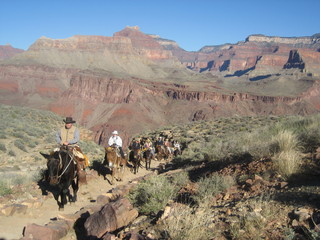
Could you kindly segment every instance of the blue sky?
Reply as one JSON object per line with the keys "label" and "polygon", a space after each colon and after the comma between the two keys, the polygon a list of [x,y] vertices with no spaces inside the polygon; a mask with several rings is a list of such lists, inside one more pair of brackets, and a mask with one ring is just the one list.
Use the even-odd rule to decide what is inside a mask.
{"label": "blue sky", "polygon": [[156,34],[164,38],[176,41],[184,50],[195,51],[206,45],[217,45],[227,43],[235,43],[239,41],[244,41],[246,37],[252,34],[263,34],[269,36],[294,37],[303,36],[310,36],[316,33],[320,33],[320,0],[254,0],[199,0],[195,1],[183,0],[92,0],[88,1],[84,0],[0,0],[0,46],[8,43],[17,48],[26,49],[39,38],[43,36],[55,39],[62,39],[77,35],[95,35],[110,36],[128,26],[139,26],[141,31],[148,34]]}

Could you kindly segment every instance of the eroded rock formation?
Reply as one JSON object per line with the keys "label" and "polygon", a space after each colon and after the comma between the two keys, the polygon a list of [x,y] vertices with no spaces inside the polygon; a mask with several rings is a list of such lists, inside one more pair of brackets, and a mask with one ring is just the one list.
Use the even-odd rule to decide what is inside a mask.
{"label": "eroded rock formation", "polygon": [[212,118],[220,116],[270,114],[308,114],[320,111],[319,98],[320,44],[319,37],[287,38],[252,35],[242,42],[217,46],[207,46],[196,52],[188,52],[180,48],[174,41],[163,39],[156,35],[143,34],[137,27],[128,27],[111,37],[99,36],[75,36],[65,39],[56,40],[43,37],[37,40],[28,50],[0,62],[0,86],[1,92],[0,103],[22,105],[51,110],[64,116],[71,115],[84,125],[95,132],[95,140],[104,145],[112,130],[117,129],[121,134],[125,142],[132,136],[142,131],[167,125]]}

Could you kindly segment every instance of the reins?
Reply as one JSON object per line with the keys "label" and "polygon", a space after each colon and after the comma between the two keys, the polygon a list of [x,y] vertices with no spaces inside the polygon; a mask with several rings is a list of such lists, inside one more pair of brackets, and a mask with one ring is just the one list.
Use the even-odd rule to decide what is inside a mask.
{"label": "reins", "polygon": [[[73,161],[71,154],[70,155],[68,151],[68,155],[70,156],[70,160],[66,167],[64,168],[63,172],[59,175],[57,171],[57,176],[56,176],[58,180],[58,184],[60,182],[61,178],[61,177],[66,171],[71,163],[71,161]],[[60,151],[59,153],[59,166],[63,165],[62,164],[62,159]]]}

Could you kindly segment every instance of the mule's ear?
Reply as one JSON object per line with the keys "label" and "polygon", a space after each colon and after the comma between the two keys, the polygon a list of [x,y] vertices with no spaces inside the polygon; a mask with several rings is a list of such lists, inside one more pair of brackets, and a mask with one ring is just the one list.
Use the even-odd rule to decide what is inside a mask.
{"label": "mule's ear", "polygon": [[49,154],[47,154],[40,152],[41,155],[48,160],[51,155]]}

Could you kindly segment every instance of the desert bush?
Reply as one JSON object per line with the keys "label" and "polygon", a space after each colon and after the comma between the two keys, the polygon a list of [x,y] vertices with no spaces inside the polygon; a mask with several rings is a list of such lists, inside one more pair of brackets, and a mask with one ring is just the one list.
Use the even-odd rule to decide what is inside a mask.
{"label": "desert bush", "polygon": [[27,142],[29,143],[26,145],[30,148],[35,148],[39,143],[35,140],[31,140]]}
{"label": "desert bush", "polygon": [[319,127],[316,128],[312,127],[307,129],[306,130],[298,135],[299,142],[300,142],[302,147],[305,152],[315,152],[315,151],[320,145],[320,132]]}
{"label": "desert bush", "polygon": [[204,147],[202,151],[206,153],[207,160],[210,161],[218,161],[228,159],[232,156],[240,155],[241,151],[239,142],[234,139],[227,139],[227,138],[223,140],[216,140],[206,147]]}
{"label": "desert bush", "polygon": [[44,169],[40,169],[40,170],[35,172],[31,177],[33,182],[38,182],[45,178],[46,173],[47,175],[47,170],[46,168]]}
{"label": "desert bush", "polygon": [[82,139],[79,143],[79,145],[82,151],[86,154],[103,154],[104,152],[104,148],[101,146],[92,141],[82,141]]}
{"label": "desert bush", "polygon": [[15,146],[21,150],[25,152],[28,152],[25,146],[25,143],[20,139],[16,139],[14,142],[14,146]]}
{"label": "desert bush", "polygon": [[277,172],[286,179],[290,178],[290,176],[299,172],[302,160],[300,152],[295,150],[287,150],[289,151],[284,151],[277,154],[272,158],[276,168]]}
{"label": "desert bush", "polygon": [[273,145],[273,149],[275,153],[272,159],[274,163],[276,169],[283,177],[287,179],[293,174],[297,173],[300,168],[302,159],[300,149],[301,149],[300,144],[298,140],[296,135],[292,132],[288,130],[283,130],[278,133],[273,139],[274,143]]}
{"label": "desert bush", "polygon": [[3,183],[5,182],[0,181],[0,196],[4,196],[12,193],[12,192],[11,188],[6,185],[8,184]]}
{"label": "desert bush", "polygon": [[271,155],[270,148],[270,147],[272,143],[272,131],[271,131],[269,126],[267,127],[262,128],[249,132],[243,133],[238,135],[237,140],[241,145],[240,147],[242,152],[246,152],[253,156],[253,158],[257,159],[265,157],[269,157]]}
{"label": "desert bush", "polygon": [[24,139],[25,137],[24,133],[18,130],[15,130],[12,134],[12,136],[17,138]]}
{"label": "desert bush", "polygon": [[178,190],[177,186],[170,182],[167,177],[163,176],[154,176],[156,177],[151,177],[145,180],[140,183],[130,192],[128,196],[133,205],[138,208],[140,213],[147,214],[156,214],[162,209],[163,209],[167,202],[175,196]]}
{"label": "desert bush", "polygon": [[8,153],[8,155],[13,157],[17,155],[16,154],[13,150],[10,150]]}
{"label": "desert bush", "polygon": [[179,206],[181,207],[176,207],[171,215],[163,221],[162,225],[159,229],[164,239],[181,240],[190,239],[197,240],[208,239],[212,239],[215,235],[214,226],[212,223],[211,211],[209,208],[205,210],[198,211],[198,209],[192,208],[188,206]]}
{"label": "desert bush", "polygon": [[5,144],[1,143],[0,144],[0,151],[5,152],[7,151],[6,146]]}
{"label": "desert bush", "polygon": [[198,187],[197,192],[193,198],[198,204],[199,205],[205,205],[211,202],[212,197],[213,197],[219,193],[223,192],[225,190],[235,184],[233,177],[229,176],[221,176],[215,173],[210,176],[201,178],[198,182],[197,181]]}
{"label": "desert bush", "polygon": [[289,130],[280,130],[278,134],[274,136],[272,140],[273,144],[273,149],[272,149],[274,153],[283,152],[294,150],[298,150],[300,147],[298,139],[296,134]]}

